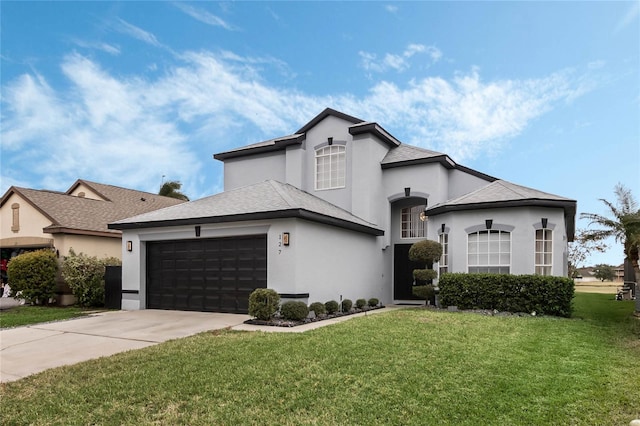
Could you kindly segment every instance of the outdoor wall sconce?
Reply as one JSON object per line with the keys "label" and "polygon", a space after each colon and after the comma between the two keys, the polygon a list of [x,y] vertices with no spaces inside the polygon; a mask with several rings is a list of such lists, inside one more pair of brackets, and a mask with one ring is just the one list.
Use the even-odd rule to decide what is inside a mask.
{"label": "outdoor wall sconce", "polygon": [[428,205],[428,199],[425,198],[425,205],[423,210],[420,214],[419,217],[422,222],[426,221],[428,217],[427,213]]}
{"label": "outdoor wall sconce", "polygon": [[404,189],[405,197],[410,197],[410,193],[411,189],[410,187],[405,187]]}
{"label": "outdoor wall sconce", "polygon": [[445,223],[442,223],[441,226],[441,233],[445,233]]}
{"label": "outdoor wall sconce", "polygon": [[328,137],[328,144],[330,147],[333,143],[333,137]]}
{"label": "outdoor wall sconce", "polygon": [[548,218],[541,218],[542,228],[545,229],[547,228],[548,222]]}
{"label": "outdoor wall sconce", "polygon": [[128,252],[132,252],[132,241],[130,240],[129,239],[126,243],[126,249]]}
{"label": "outdoor wall sconce", "polygon": [[487,230],[490,230],[492,227],[493,221],[492,219],[489,219],[485,220],[485,225]]}
{"label": "outdoor wall sconce", "polygon": [[282,241],[284,246],[289,246],[290,244],[290,233],[288,232],[284,232],[282,236]]}
{"label": "outdoor wall sconce", "polygon": [[195,228],[195,235],[196,237],[200,237],[201,233],[201,227],[200,225],[196,225]]}

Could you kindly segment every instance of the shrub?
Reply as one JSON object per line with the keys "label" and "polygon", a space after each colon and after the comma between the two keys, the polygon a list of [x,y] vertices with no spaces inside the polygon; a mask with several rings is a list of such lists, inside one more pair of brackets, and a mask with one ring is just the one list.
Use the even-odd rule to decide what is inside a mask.
{"label": "shrub", "polygon": [[418,286],[412,286],[412,292],[414,296],[420,299],[429,300],[433,300],[435,297],[435,291],[433,285],[422,285]]}
{"label": "shrub", "polygon": [[322,315],[326,313],[326,310],[325,305],[320,302],[314,302],[309,306],[309,310],[314,312],[316,316]]}
{"label": "shrub", "polygon": [[55,297],[56,289],[56,278],[58,270],[58,263],[56,255],[53,251],[47,249],[24,253],[15,257],[9,261],[7,270],[9,281],[13,297],[17,292],[21,292],[21,297],[32,303],[46,304],[50,299]]}
{"label": "shrub", "polygon": [[281,305],[280,312],[284,319],[296,321],[301,321],[307,317],[309,313],[309,309],[305,303],[300,301],[288,301]]}
{"label": "shrub", "polygon": [[325,303],[326,312],[329,314],[332,314],[338,311],[339,309],[339,305],[337,301],[333,300],[332,300]]}
{"label": "shrub", "polygon": [[255,289],[250,295],[249,300],[249,309],[248,311],[249,315],[253,316],[259,320],[263,320],[265,321],[269,320],[274,316],[278,309],[280,301],[280,296],[275,290],[263,288]]}
{"label": "shrub", "polygon": [[353,302],[349,299],[344,299],[342,302],[342,311],[345,312],[349,312],[351,309],[353,305]]}
{"label": "shrub", "polygon": [[82,253],[77,254],[70,248],[69,255],[64,258],[61,269],[63,278],[76,298],[77,304],[86,307],[104,306],[105,288],[104,275],[106,265],[120,265],[121,261],[114,257],[99,259],[94,256],[89,256]]}
{"label": "shrub", "polygon": [[375,298],[370,298],[367,302],[368,306],[370,307],[374,307],[378,305],[379,303],[379,299]]}
{"label": "shrub", "polygon": [[431,269],[417,269],[413,270],[413,278],[419,281],[430,281],[436,278],[438,274],[435,270]]}
{"label": "shrub", "polygon": [[367,301],[366,300],[361,298],[356,300],[356,308],[361,309],[362,309],[367,305]]}
{"label": "shrub", "polygon": [[409,251],[409,256],[410,260],[424,263],[427,265],[427,269],[430,269],[434,261],[438,260],[442,254],[442,245],[435,241],[427,240],[423,240],[413,244]]}
{"label": "shrub", "polygon": [[499,311],[533,313],[569,317],[572,310],[571,303],[574,293],[574,284],[571,279],[562,277],[531,275],[481,274],[447,273],[442,275],[439,282],[440,292],[440,301],[443,306],[456,306],[461,309],[495,309]]}

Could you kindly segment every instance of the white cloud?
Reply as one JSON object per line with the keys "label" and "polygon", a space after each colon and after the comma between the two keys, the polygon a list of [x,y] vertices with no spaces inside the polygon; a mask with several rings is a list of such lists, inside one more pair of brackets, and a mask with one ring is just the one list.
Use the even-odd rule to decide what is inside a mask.
{"label": "white cloud", "polygon": [[627,11],[623,17],[619,20],[615,27],[613,32],[616,34],[623,30],[633,23],[633,21],[637,19],[640,15],[640,2],[636,0],[629,3],[629,7]]}
{"label": "white cloud", "polygon": [[235,28],[221,18],[203,9],[194,7],[181,2],[177,2],[173,4],[183,12],[188,15],[195,19],[208,25],[213,26],[221,27],[227,30],[234,30]]}
{"label": "white cloud", "polygon": [[[267,59],[247,58],[229,52],[215,53],[202,51],[184,53],[176,58],[177,64],[145,78],[129,78],[111,74],[94,61],[77,53],[66,56],[60,66],[70,85],[70,90],[56,90],[40,75],[23,75],[2,88],[3,154],[22,164],[38,164],[33,173],[40,173],[42,183],[56,180],[63,187],[42,186],[60,190],[79,177],[148,190],[156,188],[162,174],[183,182],[185,191],[193,198],[204,194],[193,192],[212,165],[211,154],[240,145],[291,133],[328,106],[365,119],[378,122],[402,141],[448,153],[457,161],[473,158],[484,152],[495,152],[502,143],[517,136],[534,120],[563,102],[568,102],[592,89],[576,71],[563,71],[536,79],[483,81],[477,68],[450,78],[432,77],[413,80],[403,85],[380,81],[371,87],[367,96],[359,99],[348,93],[313,96],[266,81],[258,66],[279,66]],[[401,58],[429,51],[416,45],[406,49]],[[2,166],[3,182],[10,172]]]}
{"label": "white cloud", "polygon": [[115,56],[119,55],[121,52],[119,46],[115,46],[108,43],[100,42],[93,42],[84,40],[76,39],[72,39],[73,43],[80,47],[90,49],[95,49],[100,50]]}
{"label": "white cloud", "polygon": [[391,69],[400,72],[410,68],[410,59],[417,54],[428,54],[432,63],[439,61],[442,56],[441,51],[434,46],[427,46],[420,44],[409,44],[405,50],[399,54],[386,53],[381,61],[376,54],[368,52],[360,51],[359,54],[363,68],[368,71],[381,73]]}
{"label": "white cloud", "polygon": [[390,13],[396,13],[398,11],[398,7],[394,5],[385,5],[385,10]]}
{"label": "white cloud", "polygon": [[162,47],[162,45],[153,34],[142,29],[123,20],[119,18],[115,22],[115,29],[122,33],[130,36],[151,45],[158,47]]}

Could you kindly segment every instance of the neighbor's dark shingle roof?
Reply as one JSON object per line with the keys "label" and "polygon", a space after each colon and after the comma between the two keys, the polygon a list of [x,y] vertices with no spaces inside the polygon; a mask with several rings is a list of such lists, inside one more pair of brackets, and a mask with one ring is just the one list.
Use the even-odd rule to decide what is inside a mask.
{"label": "neighbor's dark shingle roof", "polygon": [[383,235],[383,231],[376,226],[330,203],[288,184],[272,180],[269,180],[239,188],[173,207],[132,217],[112,223],[110,227],[116,229],[130,229],[172,225],[195,224],[296,217],[376,235]]}
{"label": "neighbor's dark shingle roof", "polygon": [[[66,193],[54,191],[14,187],[9,189],[2,200],[2,206],[13,193],[18,194],[38,210],[51,221],[51,225],[45,228],[45,232],[88,233],[102,233],[119,235],[120,232],[108,228],[108,223],[128,217],[182,203],[184,201],[150,193],[82,180],[78,180]],[[69,195],[79,184],[83,184],[105,199],[104,201]]]}

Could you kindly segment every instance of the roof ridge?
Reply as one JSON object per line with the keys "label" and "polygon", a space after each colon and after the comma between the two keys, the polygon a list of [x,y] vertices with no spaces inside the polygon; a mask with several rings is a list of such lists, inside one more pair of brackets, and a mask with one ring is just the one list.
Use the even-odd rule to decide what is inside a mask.
{"label": "roof ridge", "polygon": [[295,203],[293,199],[289,196],[279,184],[280,183],[273,180],[267,180],[267,181],[278,194],[289,206],[290,207],[295,207]]}

